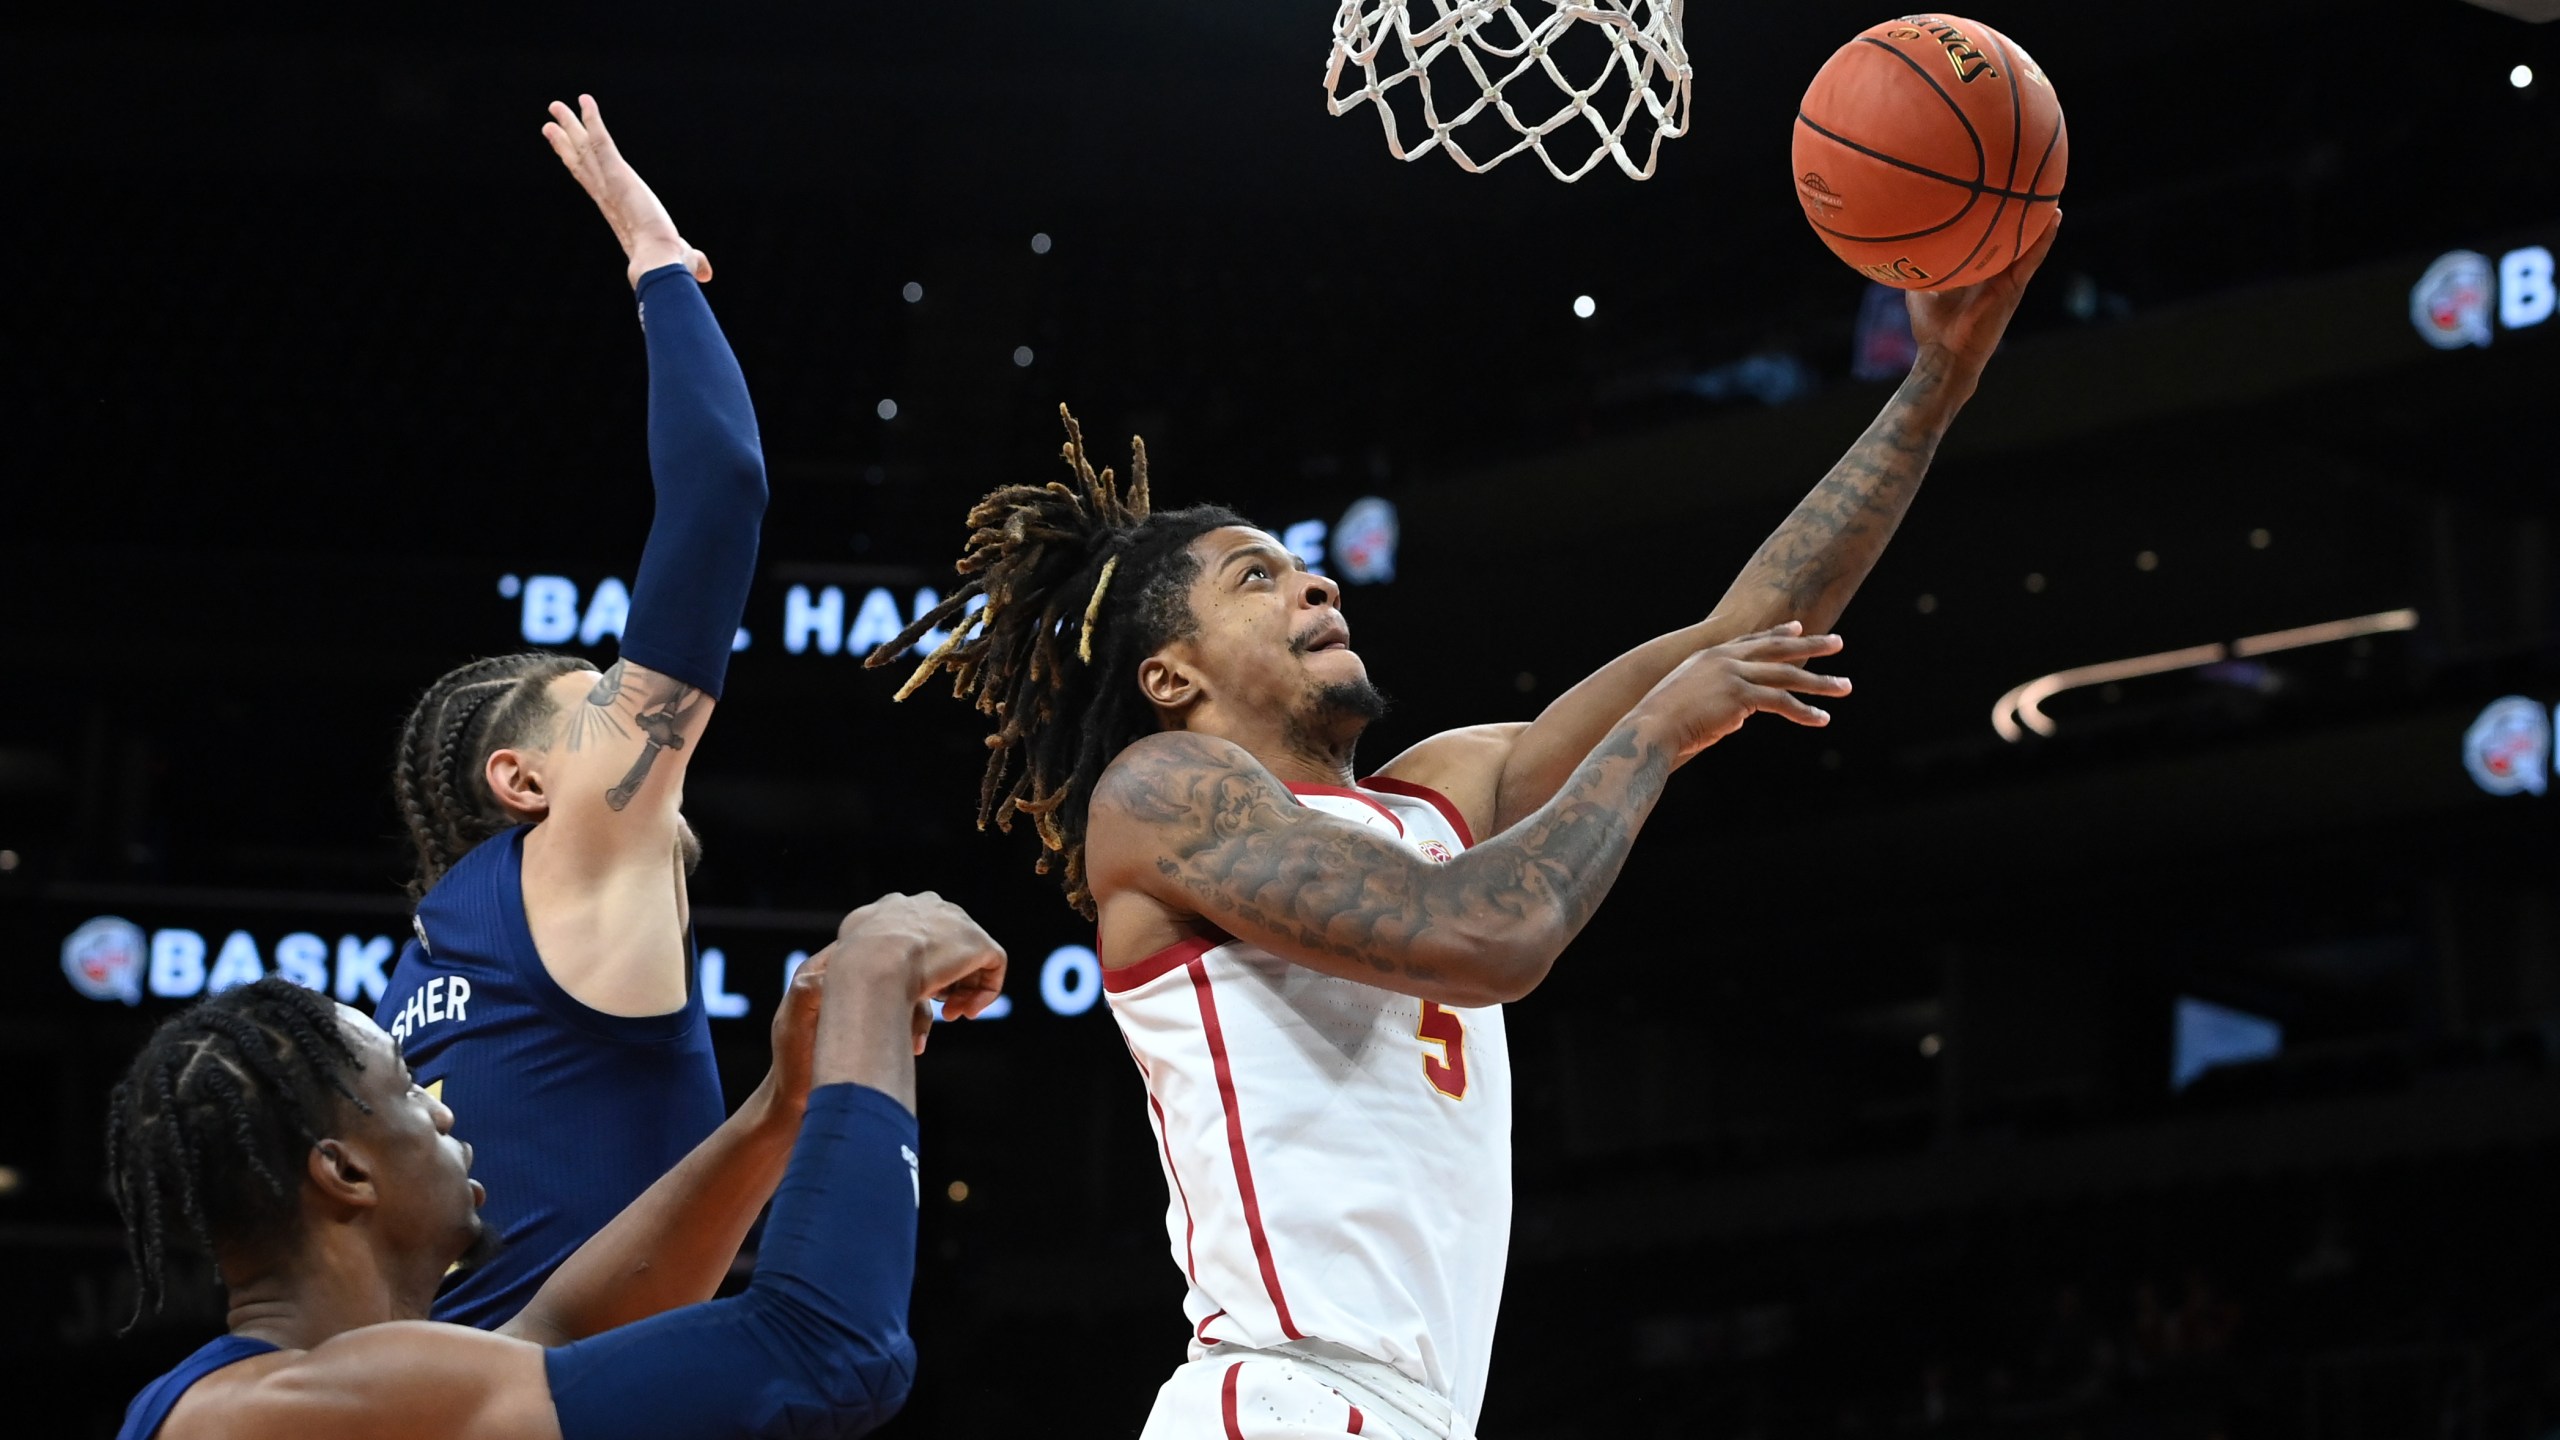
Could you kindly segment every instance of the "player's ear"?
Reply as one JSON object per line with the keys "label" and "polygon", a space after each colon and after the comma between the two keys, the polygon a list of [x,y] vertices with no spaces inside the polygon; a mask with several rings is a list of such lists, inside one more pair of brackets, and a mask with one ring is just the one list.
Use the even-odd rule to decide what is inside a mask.
{"label": "player's ear", "polygon": [[508,747],[492,751],[484,768],[484,779],[497,803],[513,819],[519,822],[539,821],[547,815],[549,798],[535,764],[533,752]]}
{"label": "player's ear", "polygon": [[1203,692],[1199,676],[1179,659],[1160,653],[1141,662],[1136,680],[1142,693],[1158,710],[1179,713],[1191,707],[1201,698]]}
{"label": "player's ear", "polygon": [[316,1141],[308,1152],[306,1167],[308,1177],[326,1199],[340,1206],[358,1209],[370,1209],[378,1202],[378,1196],[371,1168],[359,1150],[342,1140],[332,1138]]}

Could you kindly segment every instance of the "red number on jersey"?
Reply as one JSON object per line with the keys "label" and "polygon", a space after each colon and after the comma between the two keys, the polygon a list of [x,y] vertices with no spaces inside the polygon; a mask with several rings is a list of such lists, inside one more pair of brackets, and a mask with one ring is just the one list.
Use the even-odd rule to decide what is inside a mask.
{"label": "red number on jersey", "polygon": [[1428,1046],[1437,1046],[1440,1053],[1435,1055],[1426,1050],[1422,1058],[1424,1076],[1434,1089],[1453,1099],[1464,1099],[1467,1088],[1467,1073],[1464,1026],[1461,1017],[1433,1002],[1425,1001],[1416,1035]]}

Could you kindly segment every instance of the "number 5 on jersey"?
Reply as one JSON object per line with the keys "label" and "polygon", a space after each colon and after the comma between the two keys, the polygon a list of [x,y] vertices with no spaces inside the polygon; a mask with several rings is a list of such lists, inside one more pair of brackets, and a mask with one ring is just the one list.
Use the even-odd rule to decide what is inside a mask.
{"label": "number 5 on jersey", "polygon": [[1464,1099],[1468,1087],[1464,1025],[1460,1016],[1434,1002],[1425,1001],[1416,1034],[1426,1047],[1437,1047],[1437,1054],[1426,1048],[1421,1058],[1425,1078],[1435,1090],[1452,1099]]}

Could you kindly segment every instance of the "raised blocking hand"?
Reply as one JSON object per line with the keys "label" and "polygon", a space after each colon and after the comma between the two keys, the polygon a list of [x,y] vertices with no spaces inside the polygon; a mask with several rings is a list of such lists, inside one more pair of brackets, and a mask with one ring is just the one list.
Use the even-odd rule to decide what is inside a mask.
{"label": "raised blocking hand", "polygon": [[577,111],[556,100],[548,107],[552,118],[541,130],[558,157],[594,201],[611,226],[627,257],[627,278],[635,287],[641,275],[665,265],[683,263],[698,282],[710,282],[713,272],[706,255],[686,244],[665,206],[619,152],[592,97],[581,94]]}

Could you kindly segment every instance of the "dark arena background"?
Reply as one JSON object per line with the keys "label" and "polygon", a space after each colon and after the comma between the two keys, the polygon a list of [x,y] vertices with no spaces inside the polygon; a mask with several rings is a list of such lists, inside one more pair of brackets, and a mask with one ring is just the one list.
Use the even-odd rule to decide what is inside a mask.
{"label": "dark arena background", "polygon": [[[209,1286],[119,1341],[133,1286],[101,1178],[104,1093],[153,1023],[206,986],[277,971],[362,999],[408,929],[388,760],[408,701],[447,666],[534,643],[607,658],[649,515],[643,351],[612,239],[537,134],[545,102],[587,91],[718,275],[708,292],[754,388],[773,489],[747,638],[686,805],[709,850],[692,892],[732,1098],[759,1076],[784,964],[881,890],[935,888],[969,905],[1012,952],[1008,1015],[941,1029],[920,1069],[927,1156],[914,1322],[924,1368],[895,1436],[1133,1436],[1185,1343],[1154,1143],[1080,923],[1014,837],[972,829],[981,729],[937,690],[901,707],[859,660],[950,581],[966,504],[997,482],[1055,476],[1062,400],[1112,459],[1142,432],[1161,498],[1231,502],[1318,559],[1357,501],[1394,507],[1393,576],[1347,585],[1345,610],[1394,705],[1366,759],[1453,724],[1524,717],[1625,645],[1696,618],[1889,393],[1896,305],[1823,251],[1790,197],[1789,122],[1813,70],[1882,8],[1690,4],[1697,123],[1646,183],[1392,161],[1371,117],[1325,115],[1326,4],[1001,4],[355,10],[321,26],[233,10],[23,12],[0,31],[10,272],[0,590],[0,1238],[9,1435],[109,1436],[134,1389],[220,1327]],[[1485,1436],[2537,1437],[2560,1432],[2560,811],[2549,735],[2560,686],[2559,28],[2534,1],[2376,0],[2140,9],[2016,0],[1978,14],[2034,48],[2071,118],[2069,225],[1895,545],[1840,625],[1857,688],[1827,732],[1756,723],[1679,776],[1613,896],[1538,993],[1513,1007],[1518,1209]],[[149,956],[121,996],[75,986],[65,945],[101,921]]]}

